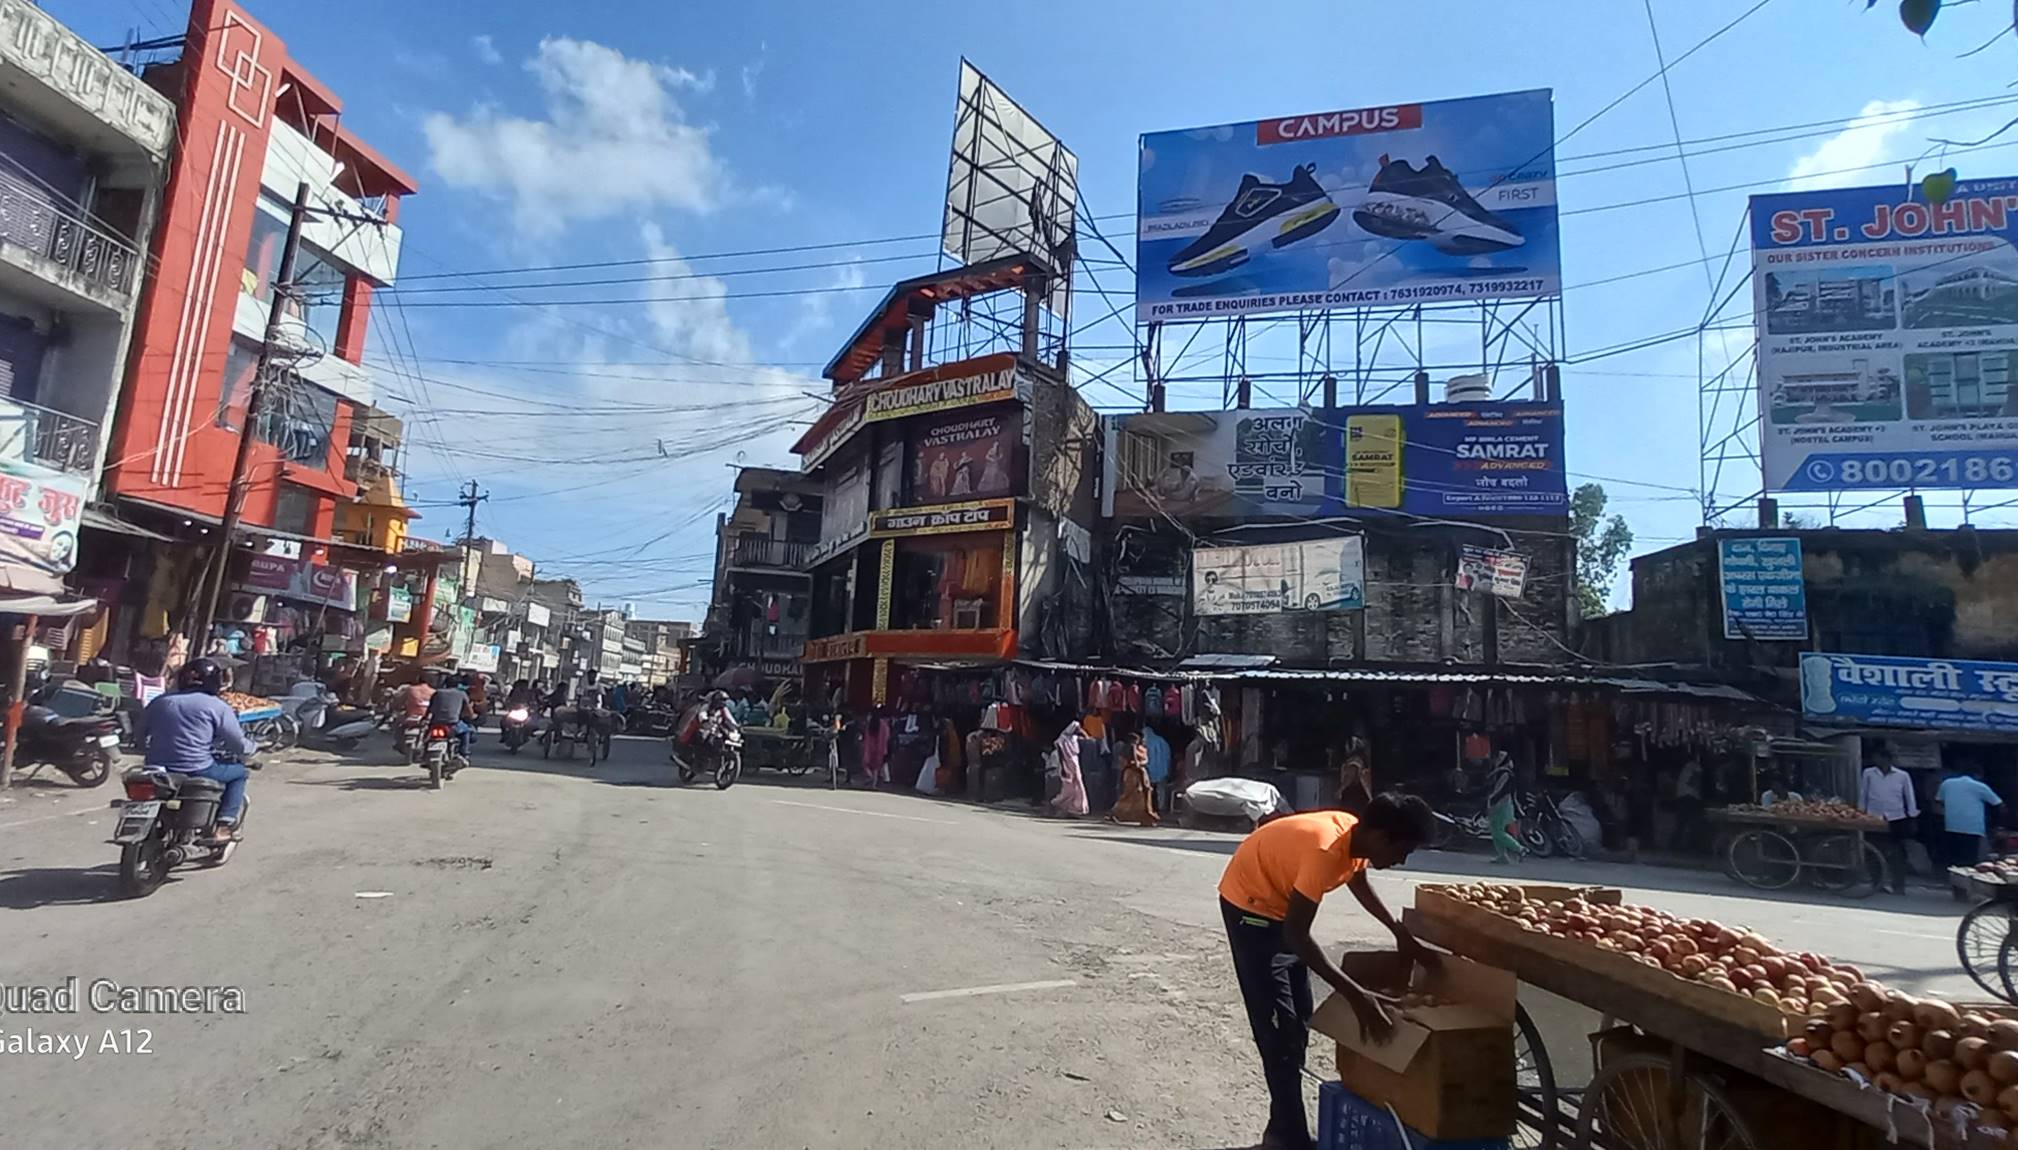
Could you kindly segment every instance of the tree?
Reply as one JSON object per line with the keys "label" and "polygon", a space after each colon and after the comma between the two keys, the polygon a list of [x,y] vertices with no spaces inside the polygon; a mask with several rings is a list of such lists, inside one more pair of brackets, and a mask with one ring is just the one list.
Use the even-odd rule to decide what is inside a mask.
{"label": "tree", "polygon": [[1633,534],[1622,514],[1605,517],[1608,496],[1600,484],[1586,483],[1575,489],[1570,500],[1570,528],[1576,544],[1574,597],[1580,619],[1604,615],[1611,587],[1618,568],[1633,545]]}

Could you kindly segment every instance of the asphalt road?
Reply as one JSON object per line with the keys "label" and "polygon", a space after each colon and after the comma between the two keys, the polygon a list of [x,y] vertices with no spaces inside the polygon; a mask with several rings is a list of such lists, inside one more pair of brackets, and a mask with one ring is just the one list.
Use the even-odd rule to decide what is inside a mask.
{"label": "asphalt road", "polygon": [[[595,768],[500,755],[487,731],[475,765],[435,793],[380,746],[347,758],[298,752],[254,776],[248,841],[225,868],[182,871],[149,900],[118,900],[107,789],[35,784],[0,797],[0,986],[58,983],[237,987],[243,1013],[0,1013],[0,1042],[29,1030],[84,1039],[85,1054],[0,1055],[0,1141],[13,1145],[306,1148],[513,1147],[1248,1147],[1265,1119],[1265,1097],[1224,953],[1213,888],[1235,836],[1060,822],[909,795],[815,788],[761,775],[727,792],[674,786],[658,743],[620,738],[615,762]],[[1787,944],[1827,951],[1904,986],[1973,996],[1954,970],[1954,903],[1933,894],[1852,904],[1744,899],[1717,874],[1543,862],[1522,875],[1626,885],[1639,900],[1756,927]],[[1392,905],[1405,905],[1409,883],[1504,871],[1467,856],[1428,854],[1379,880]],[[1570,1083],[1592,1019],[1537,995],[1530,1002]],[[1377,944],[1384,935],[1345,898],[1319,916],[1320,934],[1339,944]],[[1310,1069],[1329,1074],[1330,1047],[1317,1042]]]}

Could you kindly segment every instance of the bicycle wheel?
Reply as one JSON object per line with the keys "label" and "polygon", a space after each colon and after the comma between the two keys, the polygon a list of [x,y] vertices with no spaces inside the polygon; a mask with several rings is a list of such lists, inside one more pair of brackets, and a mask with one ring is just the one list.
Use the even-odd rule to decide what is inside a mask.
{"label": "bicycle wheel", "polygon": [[1760,1150],[1761,1144],[1720,1084],[1701,1074],[1683,1073],[1677,1099],[1669,1096],[1675,1068],[1666,1056],[1634,1052],[1613,1058],[1600,1069],[1580,1102],[1575,1146],[1623,1150]]}
{"label": "bicycle wheel", "polygon": [[1794,882],[1801,872],[1799,854],[1791,841],[1774,831],[1762,829],[1751,829],[1733,838],[1727,853],[1730,872],[1743,882],[1758,889],[1774,890],[1783,888]]}
{"label": "bicycle wheel", "polygon": [[1551,1150],[1555,1144],[1560,1112],[1560,1105],[1551,1062],[1538,1030],[1523,1006],[1516,1004],[1514,1053],[1520,1122],[1508,1144],[1518,1150]]}
{"label": "bicycle wheel", "polygon": [[1858,852],[1856,835],[1841,834],[1823,836],[1812,843],[1804,869],[1812,886],[1818,889],[1855,898],[1868,897],[1883,885],[1887,876],[1883,855],[1867,842]]}
{"label": "bicycle wheel", "polygon": [[1957,951],[1961,966],[1976,983],[1993,996],[2004,998],[2005,989],[1999,971],[2000,952],[2011,938],[2013,904],[1988,899],[1974,907],[1962,917],[1957,932]]}
{"label": "bicycle wheel", "polygon": [[2018,984],[2014,984],[2014,965],[2018,960],[2014,960],[2014,952],[2018,952],[2018,934],[2007,934],[2005,941],[1999,946],[1997,964],[1998,980],[2002,988],[2002,996],[2005,1001],[2018,1005]]}

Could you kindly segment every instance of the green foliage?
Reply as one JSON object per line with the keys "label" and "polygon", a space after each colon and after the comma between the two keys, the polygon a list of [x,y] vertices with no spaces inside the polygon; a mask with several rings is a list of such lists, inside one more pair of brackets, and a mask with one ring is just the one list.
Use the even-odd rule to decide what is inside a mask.
{"label": "green foliage", "polygon": [[1912,32],[1923,37],[1935,21],[1941,6],[1941,0],[1900,0],[1899,13],[1902,23]]}
{"label": "green foliage", "polygon": [[1953,193],[1957,179],[1956,169],[1951,166],[1943,171],[1931,173],[1921,180],[1920,189],[1923,196],[1930,205],[1938,206],[1944,203]]}
{"label": "green foliage", "polygon": [[1586,483],[1576,488],[1570,499],[1570,529],[1576,543],[1574,598],[1579,617],[1590,618],[1606,613],[1607,600],[1619,566],[1632,547],[1634,536],[1622,515],[1604,516],[1609,497],[1599,483]]}

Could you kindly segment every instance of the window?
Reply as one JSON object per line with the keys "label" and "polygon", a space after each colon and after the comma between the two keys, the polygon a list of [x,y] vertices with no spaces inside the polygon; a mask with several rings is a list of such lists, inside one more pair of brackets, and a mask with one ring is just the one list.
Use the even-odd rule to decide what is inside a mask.
{"label": "window", "polygon": [[[277,446],[287,460],[317,466],[326,464],[336,413],[337,396],[289,371],[278,371],[267,389],[257,431],[258,441]],[[257,352],[251,345],[234,339],[228,354],[215,422],[218,427],[234,431],[240,430],[257,366]]]}
{"label": "window", "polygon": [[321,496],[312,490],[297,484],[282,482],[276,496],[273,526],[276,530],[312,537]]}
{"label": "window", "polygon": [[[336,330],[341,311],[346,274],[304,243],[297,252],[294,274],[297,285],[295,297],[287,306],[286,314],[303,322],[316,338],[311,341],[328,354],[336,347]],[[280,216],[267,209],[275,203],[269,198],[255,211],[242,288],[260,301],[269,301],[285,241],[289,206],[279,206]]]}

